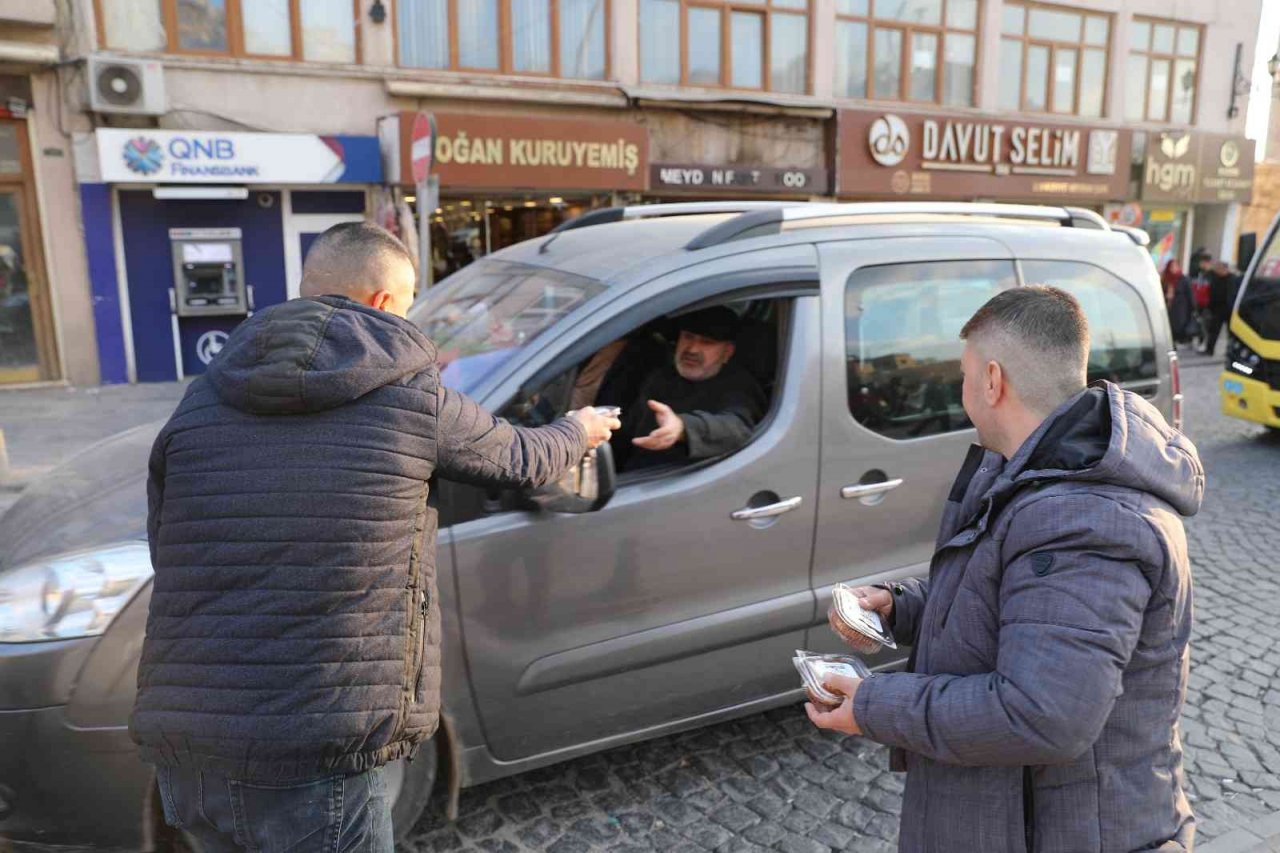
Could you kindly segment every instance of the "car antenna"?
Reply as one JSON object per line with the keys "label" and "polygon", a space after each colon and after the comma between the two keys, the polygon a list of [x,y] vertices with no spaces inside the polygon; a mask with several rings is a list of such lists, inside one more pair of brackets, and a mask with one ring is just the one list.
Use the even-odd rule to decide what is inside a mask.
{"label": "car antenna", "polygon": [[548,237],[540,246],[538,250],[539,255],[547,252],[549,245],[559,237],[561,232],[554,232],[548,236]]}

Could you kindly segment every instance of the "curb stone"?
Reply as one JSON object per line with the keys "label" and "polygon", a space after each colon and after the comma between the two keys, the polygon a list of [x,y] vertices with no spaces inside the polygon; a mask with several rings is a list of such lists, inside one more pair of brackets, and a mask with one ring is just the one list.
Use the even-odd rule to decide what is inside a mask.
{"label": "curb stone", "polygon": [[1197,848],[1197,853],[1269,853],[1269,851],[1280,851],[1280,810],[1251,822],[1245,826],[1237,828]]}

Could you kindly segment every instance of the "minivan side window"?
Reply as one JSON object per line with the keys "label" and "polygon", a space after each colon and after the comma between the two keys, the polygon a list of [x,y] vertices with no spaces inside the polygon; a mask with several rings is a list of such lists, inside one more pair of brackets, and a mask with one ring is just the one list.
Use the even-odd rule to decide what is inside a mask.
{"label": "minivan side window", "polygon": [[894,440],[906,440],[968,429],[971,425],[963,411],[960,330],[971,316],[994,295],[1017,284],[1015,268],[1011,261],[945,261],[866,267],[852,273],[846,289],[846,343],[849,404],[852,415],[862,426]]}
{"label": "minivan side window", "polygon": [[1154,382],[1158,378],[1154,336],[1147,312],[1140,296],[1134,288],[1108,271],[1084,262],[1067,261],[1026,260],[1021,262],[1024,281],[1028,284],[1046,284],[1061,288],[1075,296],[1080,302],[1089,324],[1091,339],[1087,376],[1089,383],[1103,378],[1115,383]]}

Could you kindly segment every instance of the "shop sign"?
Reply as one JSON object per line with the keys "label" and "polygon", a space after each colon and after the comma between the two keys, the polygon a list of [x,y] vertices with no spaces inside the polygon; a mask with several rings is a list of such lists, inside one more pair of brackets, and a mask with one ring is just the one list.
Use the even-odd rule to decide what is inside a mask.
{"label": "shop sign", "polygon": [[826,169],[778,168],[759,166],[713,166],[654,164],[650,170],[650,185],[653,190],[660,189],[699,192],[718,190],[756,192],[775,194],[825,194],[829,189]]}
{"label": "shop sign", "polygon": [[847,110],[839,115],[839,155],[837,192],[841,195],[924,196],[935,198],[993,197],[997,198],[1098,199],[1124,197],[1126,188],[1125,166],[1129,158],[1130,133],[1126,130],[1026,122],[997,121],[965,116],[905,114]]}
{"label": "shop sign", "polygon": [[153,130],[149,129],[100,129],[95,132],[102,181],[109,183],[133,182],[154,183],[282,183],[305,184],[344,182],[381,183],[381,168],[376,137],[257,133]]}
{"label": "shop sign", "polygon": [[1199,139],[1188,131],[1153,134],[1148,138],[1146,159],[1143,168],[1142,197],[1144,201],[1156,201],[1193,203],[1198,191],[1200,159]]}
{"label": "shop sign", "polygon": [[[608,120],[549,119],[485,114],[435,113],[436,135],[433,169],[444,188],[645,190],[648,176],[648,134],[645,128],[633,122]],[[401,114],[402,128],[408,121]]]}
{"label": "shop sign", "polygon": [[1201,150],[1198,201],[1206,203],[1248,203],[1252,200],[1255,154],[1255,141],[1241,137],[1221,135],[1205,135],[1201,141]]}
{"label": "shop sign", "polygon": [[1142,196],[1144,200],[1186,203],[1248,203],[1251,199],[1254,168],[1254,142],[1243,137],[1217,134],[1199,134],[1184,131],[1152,134],[1147,143],[1147,154],[1143,169]]}

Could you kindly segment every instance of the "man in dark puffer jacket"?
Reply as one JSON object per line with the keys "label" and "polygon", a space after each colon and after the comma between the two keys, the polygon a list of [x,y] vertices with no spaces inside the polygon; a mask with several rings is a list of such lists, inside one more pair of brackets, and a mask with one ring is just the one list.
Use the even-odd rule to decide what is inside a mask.
{"label": "man in dark puffer jacket", "polygon": [[435,583],[435,511],[428,507],[428,480],[434,475],[494,486],[539,486],[556,480],[621,425],[586,408],[539,430],[515,428],[440,384],[434,345],[404,316],[414,296],[414,261],[398,240],[372,223],[336,225],[314,242],[304,268],[303,297],[258,313],[237,328],[204,377],[195,380],[155,443],[150,459],[148,528],[155,578],[130,730],[146,761],[155,764],[166,822],[193,835],[205,849],[392,851],[390,808],[380,777],[381,765],[413,754],[438,726],[440,616]]}

